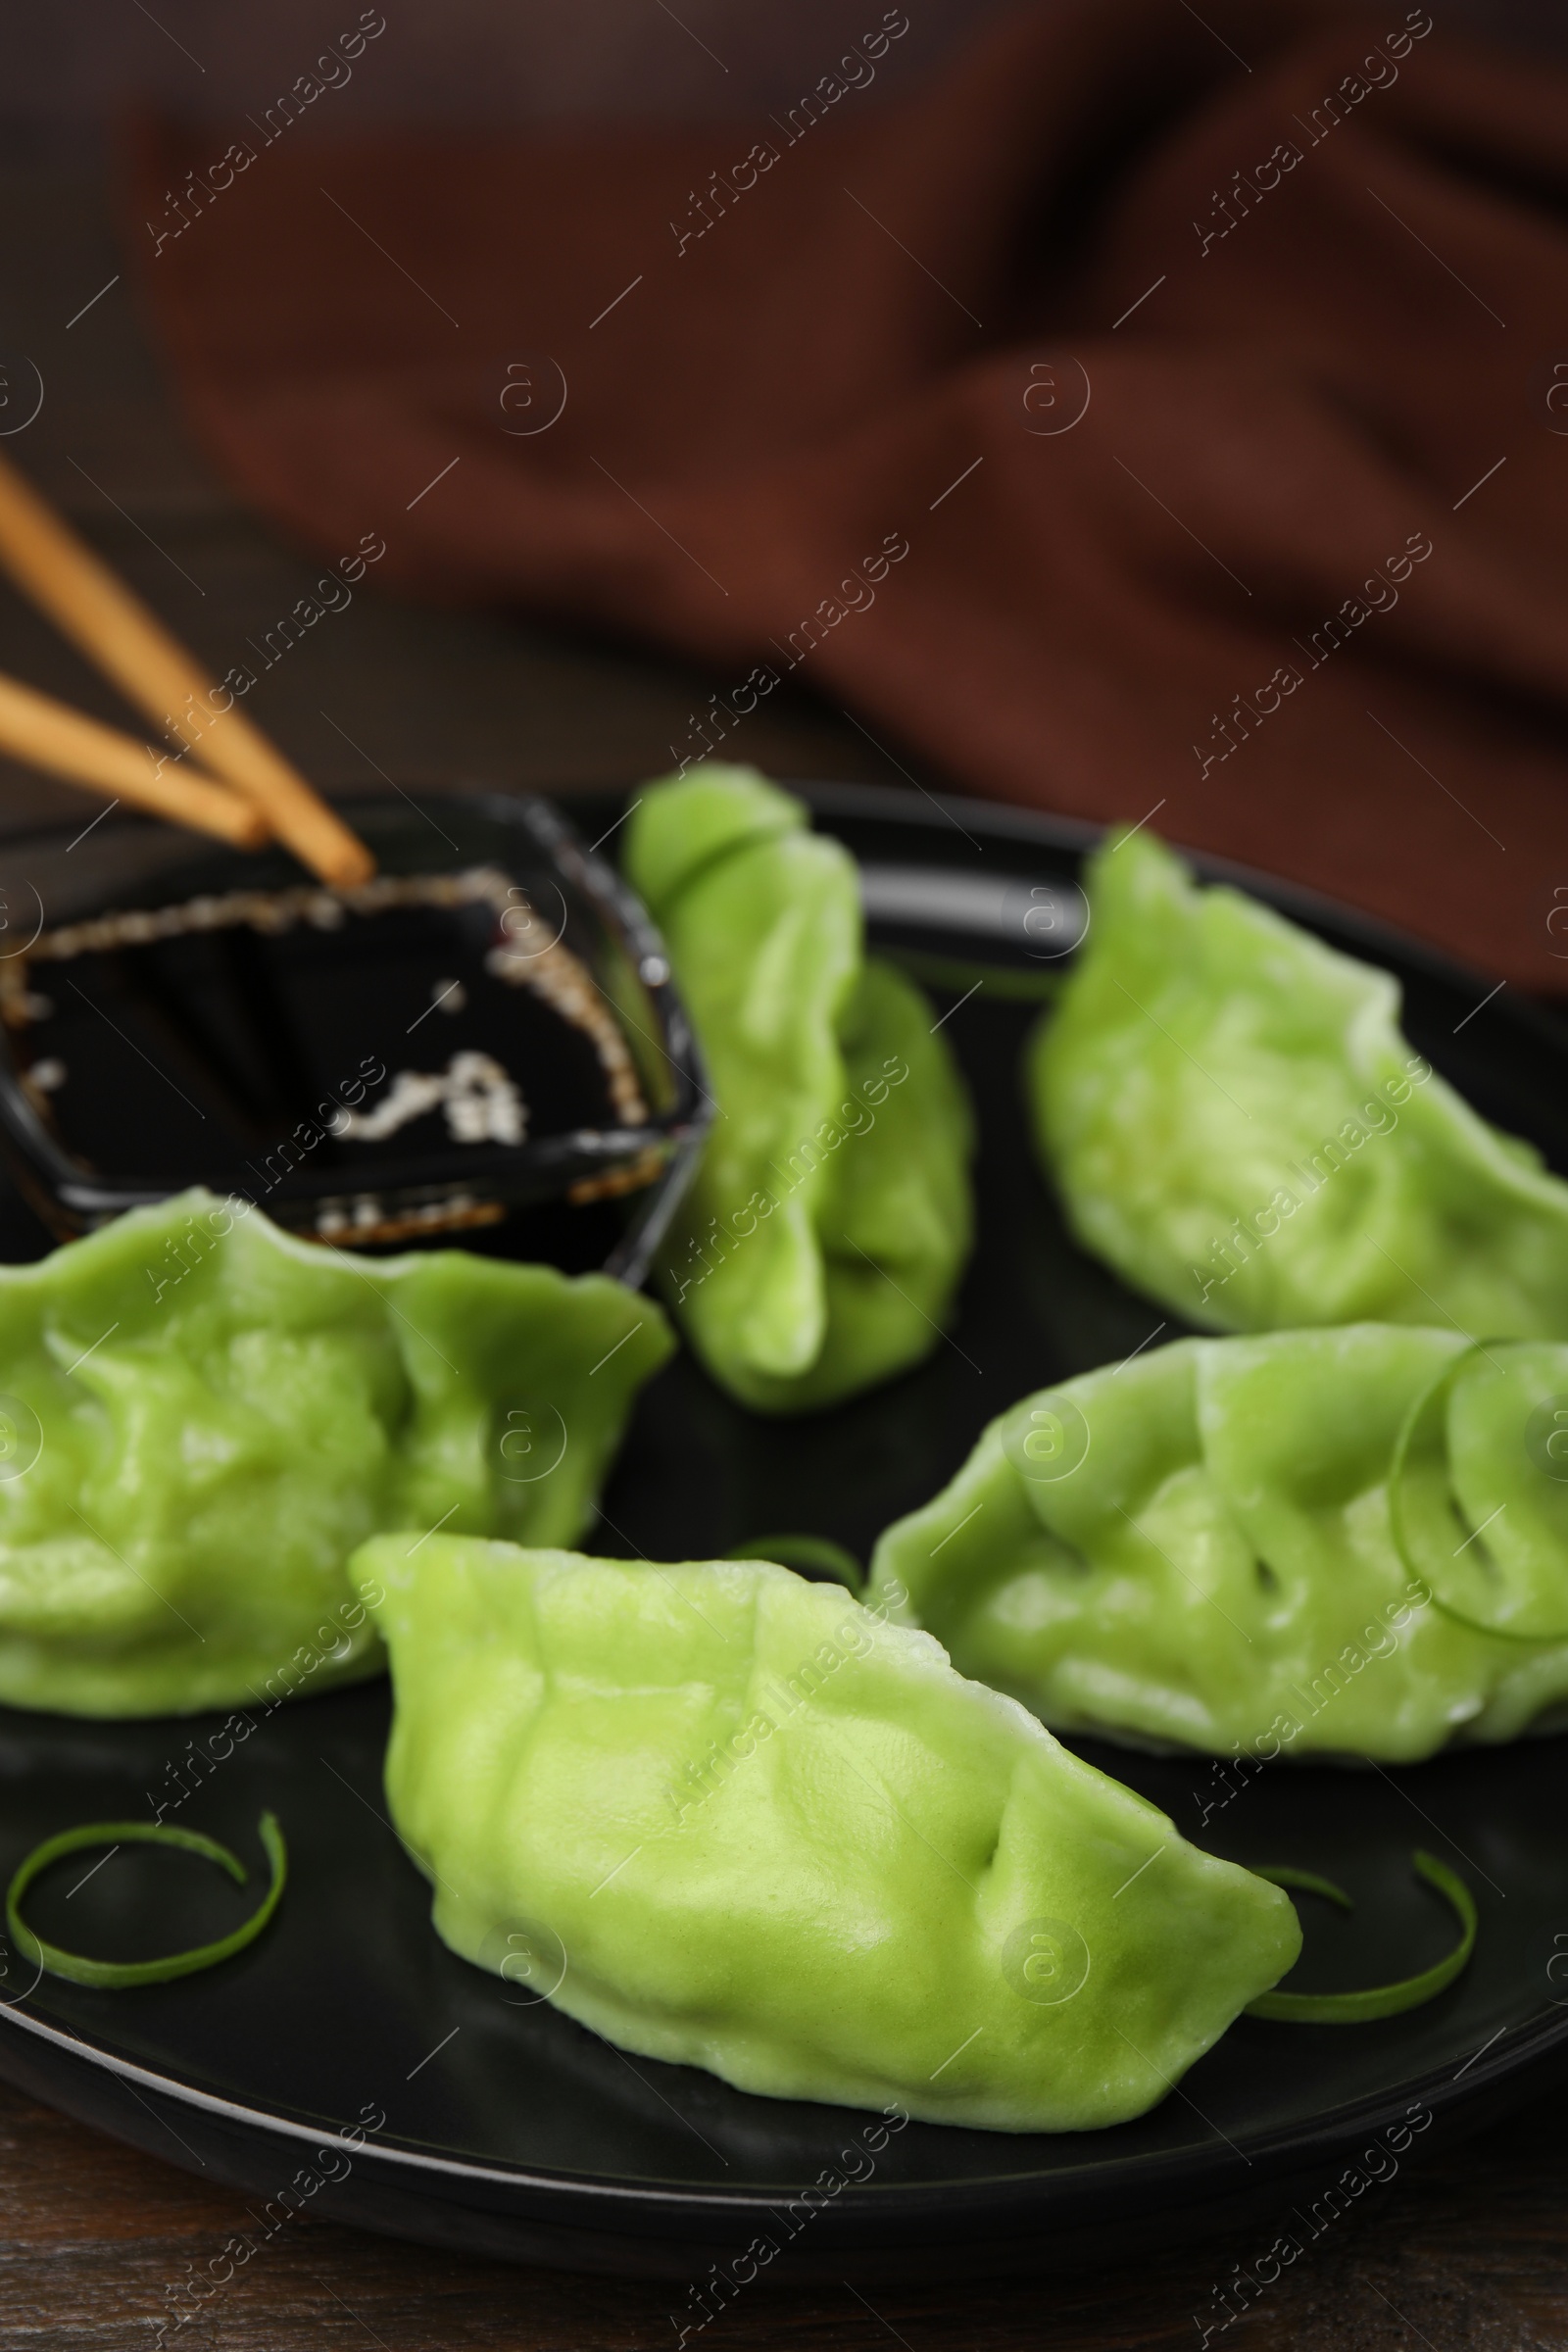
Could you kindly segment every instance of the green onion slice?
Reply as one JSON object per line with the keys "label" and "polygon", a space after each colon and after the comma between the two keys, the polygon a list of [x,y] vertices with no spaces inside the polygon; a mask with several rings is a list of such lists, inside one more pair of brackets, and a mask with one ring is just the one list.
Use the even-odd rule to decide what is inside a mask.
{"label": "green onion slice", "polygon": [[1314,1893],[1348,1912],[1353,1910],[1353,1902],[1348,1893],[1334,1883],[1312,1873],[1289,1868],[1278,1867],[1254,1870],[1254,1874],[1283,1888],[1296,1888]]}
{"label": "green onion slice", "polygon": [[950,956],[879,943],[878,953],[928,985],[956,990],[980,986],[983,992],[997,999],[1037,1003],[1050,1001],[1059,990],[1063,975],[1058,971],[1029,971],[1019,967]]}
{"label": "green onion slice", "polygon": [[63,1832],[39,1844],[14,1873],[6,1896],[6,1925],[19,1951],[46,1973],[94,1987],[117,1988],[164,1982],[216,1966],[251,1943],[268,1925],[281,1897],[287,1878],[287,1849],[276,1818],[270,1810],[262,1815],[258,1833],[271,1871],[267,1894],[246,1922],[218,1941],[165,1957],[139,1962],[116,1963],[70,1953],[39,1938],[21,1917],[21,1900],[39,1874],[65,1855],[94,1846],[137,1842],[166,1844],[198,1854],[221,1867],[237,1884],[244,1885],[250,1874],[230,1849],[197,1832],[146,1822],[91,1824]]}
{"label": "green onion slice", "polygon": [[[1436,1588],[1430,1564],[1435,1557],[1446,1565],[1473,1544],[1478,1558],[1494,1566],[1481,1531],[1471,1531],[1460,1518],[1448,1480],[1446,1448],[1446,1408],[1457,1380],[1477,1356],[1511,1343],[1477,1341],[1453,1357],[1408,1411],[1395,1448],[1388,1486],[1391,1534],[1400,1561],[1422,1590],[1422,1598],[1451,1621],[1503,1642],[1535,1645],[1568,1642],[1568,1625],[1543,1628],[1493,1623],[1460,1609]],[[1416,1554],[1423,1534],[1429,1561],[1424,1565]]]}
{"label": "green onion slice", "polygon": [[853,1594],[859,1594],[864,1583],[864,1572],[856,1557],[845,1547],[829,1540],[806,1534],[787,1534],[755,1539],[727,1549],[725,1556],[737,1560],[765,1560],[791,1568],[815,1570],[843,1584]]}
{"label": "green onion slice", "polygon": [[[1271,1990],[1248,2005],[1247,2015],[1298,2024],[1357,2024],[1393,2016],[1428,2002],[1454,1981],[1470,1960],[1479,1925],[1475,1903],[1466,1885],[1449,1867],[1426,1851],[1417,1848],[1412,1857],[1415,1873],[1446,1897],[1461,1925],[1461,1939],[1446,1957],[1423,1972],[1391,1984],[1352,1992],[1309,1994]],[[1332,1883],[1305,1872],[1287,1869],[1259,1869],[1253,1874],[1281,1886],[1300,1888],[1317,1894],[1347,1910],[1353,1908],[1348,1896]]]}

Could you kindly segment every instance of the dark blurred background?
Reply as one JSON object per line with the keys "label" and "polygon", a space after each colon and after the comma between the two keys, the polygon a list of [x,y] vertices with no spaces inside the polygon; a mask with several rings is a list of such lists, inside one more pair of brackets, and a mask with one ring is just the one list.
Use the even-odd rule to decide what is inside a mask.
{"label": "dark blurred background", "polygon": [[[0,364],[13,370],[12,416],[32,362],[44,380],[41,412],[22,429],[0,422],[0,444],[195,649],[221,667],[238,640],[263,637],[318,571],[247,511],[191,441],[127,281],[124,210],[114,202],[116,132],[136,109],[186,118],[242,116],[269,106],[330,39],[358,22],[361,0],[275,0],[266,8],[188,0],[76,0],[9,14],[0,92]],[[376,787],[382,770],[404,779],[472,777],[545,788],[614,782],[661,770],[716,678],[661,652],[510,615],[426,609],[378,594],[368,580],[349,611],[318,629],[256,688],[251,713],[323,787]],[[580,0],[573,6],[493,0],[385,0],[386,30],[292,138],[340,137],[391,123],[699,121],[787,105],[832,53],[880,14],[858,0],[808,0],[765,8],[726,0]],[[785,687],[750,722],[746,755],[779,774],[901,780],[914,756],[893,757],[810,693]],[[3,584],[0,588],[0,667],[122,727],[129,716],[110,688]],[[877,106],[930,74],[1003,10],[999,0],[909,0],[909,33],[891,49],[857,108]],[[1439,0],[1438,17],[1544,53],[1568,53],[1565,0]],[[90,819],[99,804],[0,759],[0,830]]]}
{"label": "dark blurred background", "polygon": [[[563,118],[695,120],[772,107],[815,76],[821,57],[859,29],[866,10],[836,0],[800,0],[761,9],[743,0],[682,0],[678,11],[660,0],[579,0],[567,7],[533,0],[390,0],[389,40],[366,57],[355,103],[360,121],[528,122]],[[72,0],[72,6],[17,15],[6,40],[6,86],[0,101],[9,145],[23,125],[50,132],[101,123],[129,99],[192,114],[242,112],[294,76],[312,46],[355,21],[350,0],[277,0],[270,7],[223,7],[200,0]],[[910,32],[888,58],[880,79],[884,93],[909,84],[1003,9],[999,0],[923,0],[909,9]],[[1568,10],[1561,0],[1446,0],[1434,13],[1443,25],[1468,24],[1522,46],[1568,53]]]}

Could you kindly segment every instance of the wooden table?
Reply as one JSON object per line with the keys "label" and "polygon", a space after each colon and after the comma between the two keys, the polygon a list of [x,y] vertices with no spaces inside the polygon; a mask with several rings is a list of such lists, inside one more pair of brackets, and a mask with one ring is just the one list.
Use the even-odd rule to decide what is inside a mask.
{"label": "wooden table", "polygon": [[[191,451],[128,302],[96,169],[61,156],[0,170],[10,280],[0,358],[28,353],[45,377],[41,415],[4,444],[220,673],[304,593],[318,570],[258,528]],[[407,784],[473,779],[562,790],[657,773],[713,682],[679,663],[497,616],[439,614],[384,601],[367,589],[261,678],[249,708],[320,783],[376,788],[381,769]],[[1371,2191],[1246,2316],[1210,2341],[1365,2352],[1494,2352],[1568,2343],[1568,2147],[1554,2098],[1468,2144],[1434,2144],[1422,2171]],[[388,2352],[674,2352],[673,2294],[663,2286],[478,2264],[300,2219],[170,2341],[192,2352],[291,2352],[379,2343]],[[110,2142],[0,2087],[0,2343],[39,2352],[109,2352],[156,2342],[168,2287],[207,2263],[247,2221],[240,2195]],[[760,2281],[705,2334],[707,2346],[919,2352],[1196,2346],[1214,2316],[1213,2290],[1260,2249],[1254,2233],[1064,2281],[873,2291],[874,2308],[846,2286],[785,2292]],[[736,753],[782,774],[896,780],[914,763],[897,744],[880,750],[836,712],[781,690],[737,738]],[[4,667],[119,724],[130,715],[36,616],[0,592]],[[0,763],[0,828],[91,821],[99,804]]]}
{"label": "wooden table", "polygon": [[[1422,2172],[1368,2191],[1245,2317],[1209,2340],[1229,2352],[1288,2345],[1296,2352],[1528,2352],[1568,2343],[1568,2153],[1555,2100],[1460,2146],[1435,2148]],[[663,2285],[493,2265],[387,2241],[301,2216],[167,2341],[179,2352],[332,2352],[376,2344],[394,2352],[675,2352],[683,2294]],[[168,2288],[202,2272],[235,2232],[256,2233],[240,2195],[167,2167],[0,2088],[0,2338],[11,2352],[112,2352],[156,2342]],[[1193,2351],[1233,2265],[1250,2263],[1269,2239],[1257,2230],[1077,2278],[870,2289],[870,2301],[842,2284],[782,2293],[760,2279],[691,2344],[712,2352],[993,2352]]]}

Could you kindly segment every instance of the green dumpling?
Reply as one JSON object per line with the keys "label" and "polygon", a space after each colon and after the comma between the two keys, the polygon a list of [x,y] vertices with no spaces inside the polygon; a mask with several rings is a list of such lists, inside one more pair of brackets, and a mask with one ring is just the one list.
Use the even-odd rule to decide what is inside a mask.
{"label": "green dumpling", "polygon": [[711,764],[647,789],[627,828],[626,872],[661,927],[707,1062],[717,1110],[696,1180],[671,1224],[660,1275],[695,1349],[713,1378],[754,1409],[782,1413],[817,1408],[870,1386],[923,1357],[936,1344],[970,1246],[972,1221],[967,1166],[973,1126],[962,1083],[923,995],[888,964],[866,956],[856,865],[841,844],[809,832],[806,806],[748,769]]}
{"label": "green dumpling", "polygon": [[[947,1490],[883,1534],[872,1564],[872,1592],[898,1596],[895,1614],[934,1631],[961,1670],[1013,1694],[1058,1729],[1269,1761],[1283,1753],[1415,1762],[1453,1740],[1502,1741],[1550,1720],[1568,1701],[1568,1348],[1525,1343],[1469,1349],[1458,1335],[1404,1326],[1365,1325],[1173,1344],[1027,1397],[991,1425]],[[1402,1429],[1425,1397],[1432,1439],[1399,1464],[1402,1551],[1391,1527],[1390,1487]]]}
{"label": "green dumpling", "polygon": [[1152,1805],[1072,1755],[1013,1702],[958,1676],[932,1639],[886,1623],[839,1591],[755,1561],[655,1566],[447,1538],[374,1540],[354,1560],[390,1650],[396,1706],[385,1780],[393,1823],[434,1886],[433,1924],[455,1952],[500,1971],[517,1951],[555,2004],[615,2044],[646,2056],[705,2068],[743,2089],[1011,2132],[1108,2126],[1146,2111],[1298,1955],[1300,1929],[1287,1897],[1247,1871],[1192,1848]]}
{"label": "green dumpling", "polygon": [[568,1542],[582,1531],[636,1390],[673,1345],[660,1310],[613,1282],[443,1250],[368,1262],[287,1236],[250,1205],[196,1191],[122,1218],[32,1265],[0,1269],[0,1701],[83,1715],[137,1716],[272,1700],[378,1671],[382,1648],[343,1570],[352,1550],[377,1529],[436,1526]]}
{"label": "green dumpling", "polygon": [[1290,921],[1231,888],[1204,888],[1148,832],[1106,842],[1085,875],[1092,914],[1086,945],[1028,1051],[1028,1085],[1039,1147],[1078,1238],[1128,1281],[1199,1325],[1249,1330],[1366,1320],[1452,1324],[1475,1337],[1568,1338],[1568,1186],[1546,1171],[1534,1148],[1490,1126],[1411,1049],[1399,1029],[1399,988],[1388,973],[1332,951]]}

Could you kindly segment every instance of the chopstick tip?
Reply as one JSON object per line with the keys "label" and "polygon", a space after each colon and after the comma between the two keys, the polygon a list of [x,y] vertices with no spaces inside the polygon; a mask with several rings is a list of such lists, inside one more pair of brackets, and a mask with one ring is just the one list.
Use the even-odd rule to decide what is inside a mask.
{"label": "chopstick tip", "polygon": [[351,888],[366,883],[373,877],[377,869],[375,858],[367,846],[352,836],[350,842],[320,860],[318,868],[322,879],[337,888]]}

